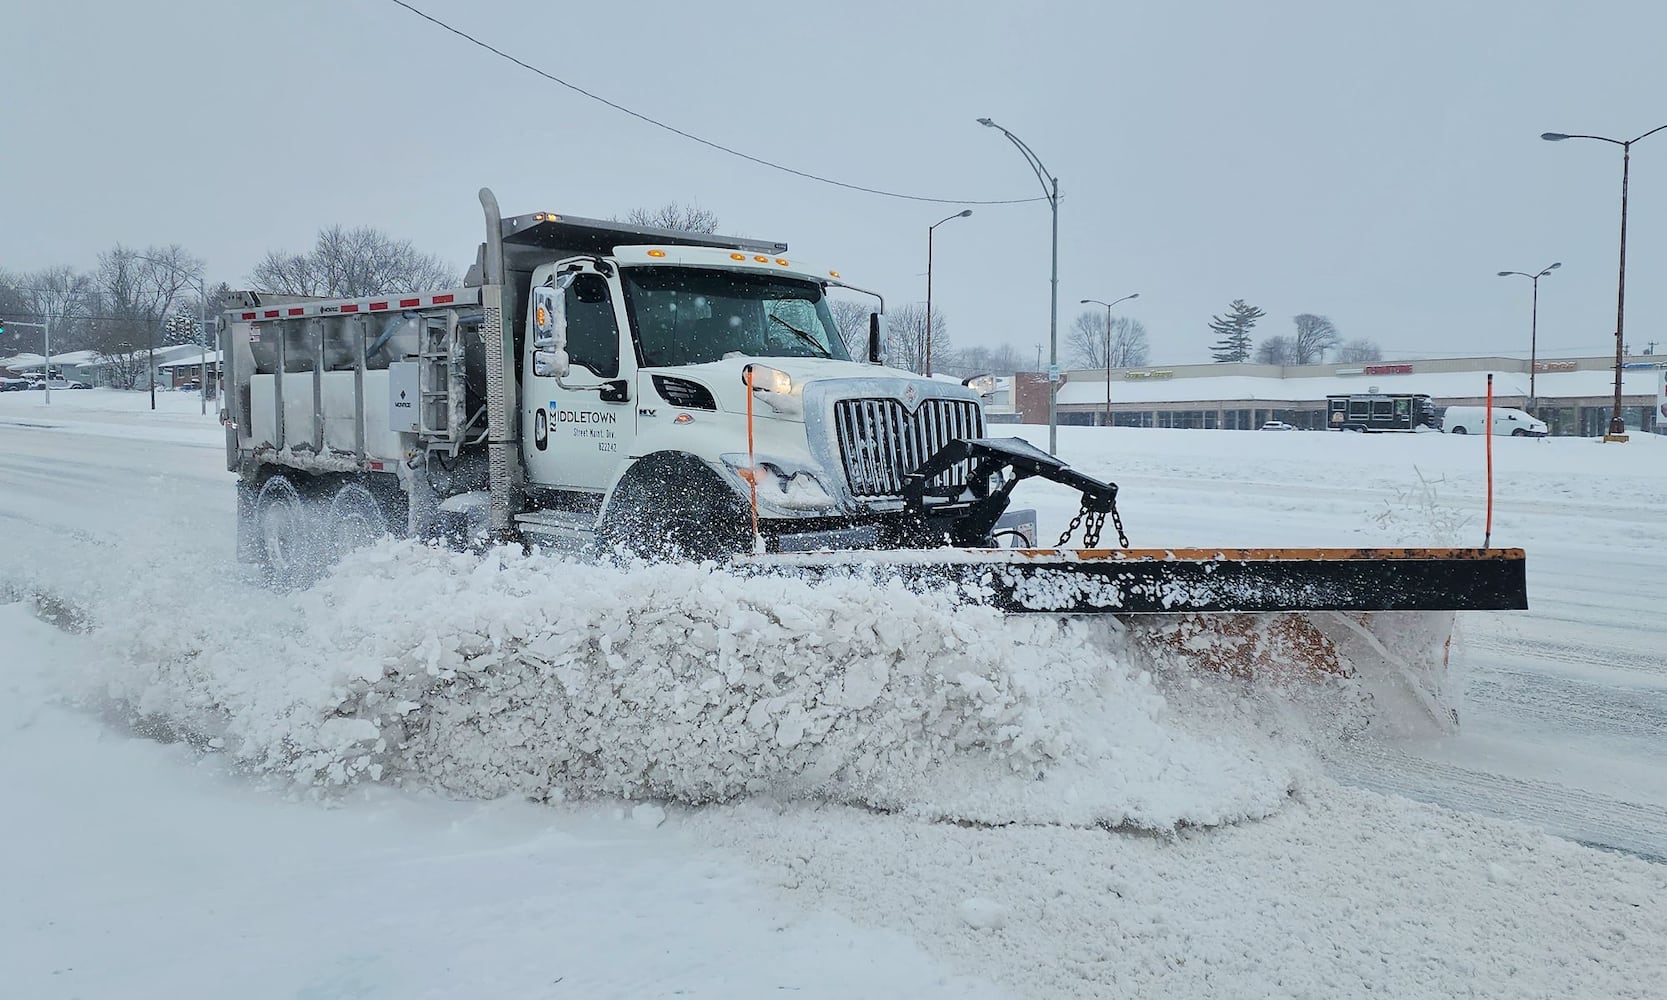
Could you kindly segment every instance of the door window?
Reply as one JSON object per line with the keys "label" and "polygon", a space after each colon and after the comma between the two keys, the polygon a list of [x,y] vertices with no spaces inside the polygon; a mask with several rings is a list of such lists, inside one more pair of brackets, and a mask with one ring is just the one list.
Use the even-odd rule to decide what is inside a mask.
{"label": "door window", "polygon": [[596,273],[579,274],[566,291],[567,347],[571,363],[588,369],[599,377],[610,378],[618,376],[620,339],[612,301],[606,280]]}

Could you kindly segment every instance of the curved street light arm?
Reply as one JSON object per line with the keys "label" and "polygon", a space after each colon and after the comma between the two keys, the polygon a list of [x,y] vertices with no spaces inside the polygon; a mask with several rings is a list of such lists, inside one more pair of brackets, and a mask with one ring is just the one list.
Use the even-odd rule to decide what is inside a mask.
{"label": "curved street light arm", "polygon": [[980,123],[997,129],[1018,148],[1037,176],[1050,203],[1055,197],[1051,185],[1052,178],[1050,173],[1037,155],[1020,139],[1004,127],[988,119],[980,119]]}
{"label": "curved street light arm", "polygon": [[957,218],[968,217],[971,213],[971,209],[957,212],[938,221],[928,227],[930,231],[947,222]]}
{"label": "curved street light arm", "polygon": [[1559,141],[1567,139],[1578,139],[1583,138],[1606,142],[1617,145],[1626,146],[1627,142],[1603,136],[1583,134],[1542,133],[1541,138],[1548,141]]}
{"label": "curved street light arm", "polygon": [[1628,145],[1635,143],[1667,128],[1667,123],[1664,124],[1649,131],[1626,143]]}

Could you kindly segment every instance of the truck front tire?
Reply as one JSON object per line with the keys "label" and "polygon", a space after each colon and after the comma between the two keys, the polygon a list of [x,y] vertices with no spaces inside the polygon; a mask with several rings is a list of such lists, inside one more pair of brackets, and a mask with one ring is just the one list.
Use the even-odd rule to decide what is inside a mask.
{"label": "truck front tire", "polygon": [[750,548],[750,514],[740,499],[705,463],[690,455],[651,455],[637,462],[621,479],[609,499],[598,528],[598,539],[606,550],[619,549],[644,559],[697,560],[721,560]]}

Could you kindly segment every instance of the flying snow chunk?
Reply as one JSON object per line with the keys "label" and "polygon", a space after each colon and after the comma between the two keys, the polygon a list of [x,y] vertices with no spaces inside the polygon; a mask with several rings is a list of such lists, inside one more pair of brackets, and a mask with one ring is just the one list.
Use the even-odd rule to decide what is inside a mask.
{"label": "flying snow chunk", "polygon": [[1005,926],[1007,919],[1007,908],[1001,903],[983,897],[971,897],[960,903],[959,912],[961,920],[967,925],[976,929],[996,929]]}
{"label": "flying snow chunk", "polygon": [[656,805],[648,803],[642,803],[633,807],[630,814],[632,819],[637,825],[646,829],[654,829],[662,825],[666,818],[666,813],[664,809]]}

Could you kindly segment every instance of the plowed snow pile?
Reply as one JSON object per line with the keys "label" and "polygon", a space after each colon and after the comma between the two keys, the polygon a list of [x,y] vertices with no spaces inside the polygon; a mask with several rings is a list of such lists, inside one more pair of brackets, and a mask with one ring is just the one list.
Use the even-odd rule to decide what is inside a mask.
{"label": "plowed snow pile", "polygon": [[1223,689],[1179,690],[1193,712],[1180,713],[1149,676],[1120,662],[1118,628],[1110,621],[1004,616],[944,594],[917,594],[894,582],[747,577],[699,566],[604,566],[503,549],[480,556],[389,541],[355,555],[315,588],[288,596],[247,589],[190,616],[159,622],[154,595],[138,592],[101,599],[94,635],[111,650],[96,678],[103,693],[137,715],[195,735],[251,766],[322,786],[368,780],[429,783],[463,795],[565,798],[604,795],[700,803],[753,795],[817,798],[978,822],[1054,822],[1166,828],[1266,815],[1279,808],[1308,765],[1301,748],[1266,735],[1270,712]]}

